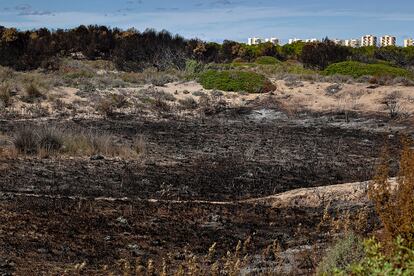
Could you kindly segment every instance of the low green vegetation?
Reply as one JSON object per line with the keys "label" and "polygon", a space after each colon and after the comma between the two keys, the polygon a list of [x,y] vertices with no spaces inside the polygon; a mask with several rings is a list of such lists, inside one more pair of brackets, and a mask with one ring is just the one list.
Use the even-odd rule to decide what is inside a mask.
{"label": "low green vegetation", "polygon": [[351,233],[341,239],[328,250],[325,256],[319,264],[316,271],[316,275],[332,275],[336,271],[340,269],[346,272],[350,272],[347,269],[350,264],[356,263],[362,259],[365,256],[364,249],[362,242],[355,234]]}
{"label": "low green vegetation", "polygon": [[279,60],[274,57],[268,56],[261,56],[263,57],[258,57],[255,62],[256,64],[265,65],[275,65],[281,63]]}
{"label": "low green vegetation", "polygon": [[281,62],[274,65],[257,65],[253,70],[258,73],[263,74],[266,76],[271,77],[278,77],[283,76],[287,74],[302,75],[313,75],[318,73],[318,71],[310,69],[305,68],[299,63],[293,62]]}
{"label": "low green vegetation", "polygon": [[[359,261],[350,265],[345,269],[336,269],[334,272],[335,275],[405,275],[414,275],[414,250],[404,245],[404,241],[400,238],[397,238],[395,242],[395,246],[391,254],[384,254],[382,244],[372,238],[365,241],[364,243],[366,256]],[[325,275],[332,275],[330,274],[322,274]]]}
{"label": "low green vegetation", "polygon": [[199,80],[202,85],[205,89],[216,89],[224,91],[232,91],[236,92],[243,91],[251,93],[265,93],[270,92],[275,90],[275,86],[264,76],[253,72],[237,71],[222,71],[208,70],[200,75]]}
{"label": "low green vegetation", "polygon": [[406,69],[394,67],[386,64],[378,64],[380,63],[372,64],[367,64],[359,62],[353,61],[346,61],[333,64],[327,67],[323,72],[328,75],[349,75],[355,78],[366,76],[379,76],[402,77],[413,77],[412,73]]}
{"label": "low green vegetation", "polygon": [[368,194],[370,199],[373,201],[377,214],[381,221],[384,228],[381,236],[368,238],[363,242],[364,252],[361,256],[359,241],[353,238],[346,238],[338,243],[329,250],[327,254],[318,267],[317,275],[414,275],[414,173],[414,151],[412,148],[413,142],[405,137],[402,141],[403,147],[400,157],[400,167],[398,175],[396,188],[393,188],[389,180],[390,170],[389,166],[390,162],[390,158],[385,150],[381,159],[382,159],[372,183],[369,187]]}
{"label": "low green vegetation", "polygon": [[384,245],[373,238],[367,239],[363,241],[351,235],[346,237],[342,240],[338,241],[332,248],[328,250],[327,254],[319,264],[315,275],[339,275],[337,276],[354,275],[414,275],[414,250],[404,245],[405,242],[400,238],[395,239],[395,245],[391,253],[384,254]]}

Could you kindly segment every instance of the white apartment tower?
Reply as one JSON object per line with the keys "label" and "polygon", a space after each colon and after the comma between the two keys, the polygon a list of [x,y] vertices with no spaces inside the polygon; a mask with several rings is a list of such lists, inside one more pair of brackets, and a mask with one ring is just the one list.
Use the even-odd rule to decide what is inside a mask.
{"label": "white apartment tower", "polygon": [[414,39],[412,38],[408,38],[404,40],[404,47],[409,47],[414,46]]}
{"label": "white apartment tower", "polygon": [[320,42],[318,39],[314,38],[309,38],[311,39],[306,39],[304,40],[306,44],[307,43],[311,43]]}
{"label": "white apartment tower", "polygon": [[388,35],[387,35],[380,37],[380,45],[381,47],[394,46],[396,45],[396,37]]}
{"label": "white apartment tower", "polygon": [[364,47],[373,46],[377,46],[377,37],[373,35],[366,35],[361,38],[361,46]]}
{"label": "white apartment tower", "polygon": [[297,42],[312,43],[316,42],[320,42],[321,41],[316,38],[304,39],[295,38],[293,38],[288,40],[288,44],[291,44]]}
{"label": "white apartment tower", "polygon": [[302,39],[294,38],[293,39],[289,39],[288,44],[292,44],[296,42],[302,42]]}
{"label": "white apartment tower", "polygon": [[280,40],[278,38],[272,37],[271,38],[267,38],[266,37],[265,42],[269,42],[275,45],[279,45],[280,44]]}
{"label": "white apartment tower", "polygon": [[345,46],[355,48],[360,47],[361,43],[359,39],[348,39],[346,40],[345,41]]}
{"label": "white apartment tower", "polygon": [[248,45],[256,45],[267,42],[270,42],[275,45],[279,45],[280,41],[278,38],[273,37],[264,39],[256,37],[252,37],[254,38],[248,38]]}
{"label": "white apartment tower", "polygon": [[248,38],[248,43],[246,44],[251,45],[255,45],[259,44],[263,42],[261,38],[254,37],[252,38]]}
{"label": "white apartment tower", "polygon": [[345,40],[339,39],[334,39],[332,40],[336,45],[345,46]]}

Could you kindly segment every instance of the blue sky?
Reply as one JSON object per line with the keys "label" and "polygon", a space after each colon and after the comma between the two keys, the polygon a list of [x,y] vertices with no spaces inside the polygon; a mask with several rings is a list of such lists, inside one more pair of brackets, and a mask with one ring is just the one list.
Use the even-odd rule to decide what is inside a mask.
{"label": "blue sky", "polygon": [[124,28],[134,27],[140,30],[148,28],[165,29],[174,33],[178,33],[188,38],[195,37],[210,41],[221,41],[225,38],[244,42],[249,36],[270,37],[278,37],[285,41],[291,37],[308,38],[314,37],[319,38],[327,36],[331,38],[357,38],[364,34],[375,34],[379,36],[386,34],[396,35],[401,45],[403,38],[414,37],[414,1],[402,0],[387,1],[383,0],[282,0],[266,0],[256,1],[234,0],[93,0],[0,0],[0,25],[8,27],[16,27],[23,30],[41,27],[56,28],[68,28],[77,26],[81,24],[96,24]]}

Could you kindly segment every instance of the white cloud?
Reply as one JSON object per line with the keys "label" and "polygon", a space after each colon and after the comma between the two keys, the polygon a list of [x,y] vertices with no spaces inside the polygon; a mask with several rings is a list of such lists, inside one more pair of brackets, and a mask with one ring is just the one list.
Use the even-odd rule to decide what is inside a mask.
{"label": "white cloud", "polygon": [[315,30],[315,26],[311,24],[297,24],[293,27],[285,27],[290,25],[275,23],[285,20],[303,18],[337,18],[341,17],[368,18],[375,20],[406,21],[414,21],[414,16],[410,14],[385,14],[348,10],[306,10],[271,7],[238,7],[222,9],[215,8],[189,11],[174,10],[151,12],[141,12],[127,11],[123,14],[117,13],[111,13],[107,14],[91,12],[56,12],[52,14],[30,15],[20,16],[18,21],[14,18],[9,22],[3,19],[2,25],[26,29],[43,27],[60,28],[74,27],[80,25],[96,24],[122,28],[135,27],[140,30],[147,28],[165,29],[182,34],[188,37],[193,37],[203,34],[201,38],[208,40],[213,40],[226,37],[241,38],[254,34],[261,35],[276,34],[280,37],[307,34],[314,36],[326,34],[329,29],[335,27],[334,23],[330,26],[324,26],[323,30]]}

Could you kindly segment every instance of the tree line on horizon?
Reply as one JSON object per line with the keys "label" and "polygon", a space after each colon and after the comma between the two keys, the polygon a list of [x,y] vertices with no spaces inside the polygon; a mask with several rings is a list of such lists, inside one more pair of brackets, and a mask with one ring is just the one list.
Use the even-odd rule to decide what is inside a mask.
{"label": "tree line on horizon", "polygon": [[165,30],[158,32],[152,29],[148,29],[142,32],[134,29],[122,30],[118,28],[109,28],[105,26],[92,25],[88,26],[82,25],[76,28],[51,30],[43,28],[27,31],[20,31],[14,28],[7,28],[0,26],[0,65],[9,67],[19,70],[30,70],[38,68],[51,69],[57,68],[58,58],[80,55],[87,60],[112,60],[119,70],[128,71],[140,71],[149,67],[154,67],[161,71],[169,68],[184,69],[187,59],[192,59],[204,63],[254,62],[258,57],[271,56],[283,61],[288,60],[296,60],[302,62],[306,68],[323,69],[330,64],[347,60],[353,60],[368,63],[386,62],[392,65],[402,67],[414,66],[414,47],[403,48],[394,46],[381,48],[369,47],[353,48],[337,45],[327,38],[321,42],[308,43],[298,42],[281,46],[270,43],[265,43],[257,45],[249,45],[229,40],[225,40],[222,44],[202,41],[198,39],[185,39],[181,36],[172,34]]}

